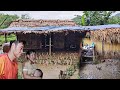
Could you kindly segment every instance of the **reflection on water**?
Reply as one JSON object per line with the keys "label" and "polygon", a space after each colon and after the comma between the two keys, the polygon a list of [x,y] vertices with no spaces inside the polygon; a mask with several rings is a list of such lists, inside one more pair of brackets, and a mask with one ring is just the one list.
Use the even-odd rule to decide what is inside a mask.
{"label": "reflection on water", "polygon": [[[115,51],[120,51],[120,44],[112,44],[104,43],[104,51],[108,51],[106,52],[112,51],[117,52]],[[88,38],[85,38],[83,39],[84,45],[88,44],[88,45],[93,43],[91,42],[94,42],[96,47],[96,50],[100,52],[102,52],[102,42],[98,41],[92,41],[92,40]]]}

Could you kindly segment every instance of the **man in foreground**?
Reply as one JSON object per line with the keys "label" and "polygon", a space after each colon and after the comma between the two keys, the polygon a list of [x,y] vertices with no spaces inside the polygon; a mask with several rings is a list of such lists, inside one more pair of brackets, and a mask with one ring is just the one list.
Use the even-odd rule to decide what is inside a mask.
{"label": "man in foreground", "polygon": [[17,73],[18,75],[18,71],[17,58],[19,58],[23,52],[23,48],[25,43],[24,41],[11,41],[10,44],[10,49],[8,53],[3,53],[5,54],[0,55],[0,79],[17,79],[18,78]]}

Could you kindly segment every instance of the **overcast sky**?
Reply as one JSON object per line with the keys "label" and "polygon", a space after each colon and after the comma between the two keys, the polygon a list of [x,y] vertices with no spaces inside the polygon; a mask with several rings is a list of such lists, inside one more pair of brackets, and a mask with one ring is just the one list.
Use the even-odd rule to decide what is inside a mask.
{"label": "overcast sky", "polygon": [[[0,11],[0,13],[9,14],[13,15],[16,14],[19,16],[21,16],[23,14],[29,14],[30,17],[36,19],[71,19],[75,17],[75,15],[82,15],[83,13],[82,12],[84,11]],[[120,13],[120,11],[118,11],[114,14],[119,13]]]}
{"label": "overcast sky", "polygon": [[19,16],[21,16],[23,14],[29,14],[30,17],[36,19],[71,19],[75,17],[75,15],[82,15],[82,11],[0,11],[0,13],[9,14],[13,15],[16,14]]}

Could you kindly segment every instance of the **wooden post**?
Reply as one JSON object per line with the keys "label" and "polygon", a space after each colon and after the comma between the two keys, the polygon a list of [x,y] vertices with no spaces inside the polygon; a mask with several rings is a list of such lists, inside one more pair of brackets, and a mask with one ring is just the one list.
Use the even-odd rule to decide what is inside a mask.
{"label": "wooden post", "polygon": [[83,45],[82,47],[83,44],[82,39],[83,41],[82,37],[80,40],[80,44],[79,53],[79,62],[81,66],[82,60],[82,49]]}
{"label": "wooden post", "polygon": [[7,42],[7,35],[8,34],[4,33],[5,41],[6,44]]}
{"label": "wooden post", "polygon": [[15,32],[16,40],[18,40],[17,32],[16,34]]}
{"label": "wooden post", "polygon": [[50,32],[49,43],[49,54],[51,57],[51,34]]}
{"label": "wooden post", "polygon": [[104,57],[104,41],[102,39],[102,54]]}
{"label": "wooden post", "polygon": [[30,43],[31,45],[29,45],[30,50],[32,46],[31,33],[30,32]]}
{"label": "wooden post", "polygon": [[95,62],[95,46],[93,49],[93,62]]}
{"label": "wooden post", "polygon": [[105,34],[103,34],[102,45],[102,55],[104,59],[104,46]]}
{"label": "wooden post", "polygon": [[50,58],[49,62],[51,63],[52,58],[51,55],[51,33],[48,34],[50,34],[49,41],[49,58]]}

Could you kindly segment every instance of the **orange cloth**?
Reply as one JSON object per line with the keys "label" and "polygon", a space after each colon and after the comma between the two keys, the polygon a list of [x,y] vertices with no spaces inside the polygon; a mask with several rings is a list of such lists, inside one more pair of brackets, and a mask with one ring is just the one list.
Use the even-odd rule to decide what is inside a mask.
{"label": "orange cloth", "polygon": [[0,79],[17,79],[18,69],[18,67],[17,62],[13,61],[13,63],[9,58],[7,54],[3,54],[1,55],[0,56]]}

